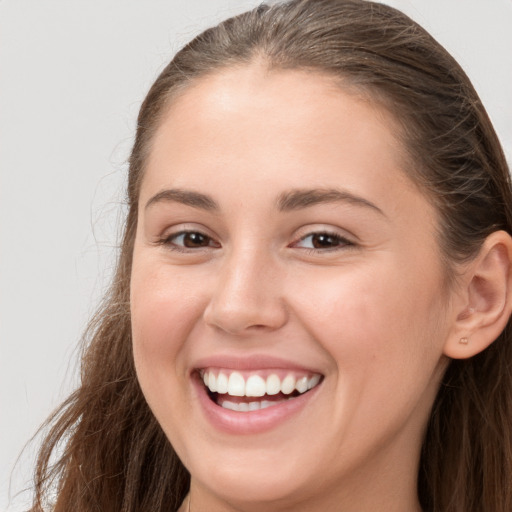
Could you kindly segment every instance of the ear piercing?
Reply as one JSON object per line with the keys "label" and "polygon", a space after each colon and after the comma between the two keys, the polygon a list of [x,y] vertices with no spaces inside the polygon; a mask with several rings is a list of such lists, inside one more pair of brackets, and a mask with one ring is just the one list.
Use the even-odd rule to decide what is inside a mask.
{"label": "ear piercing", "polygon": [[462,337],[461,339],[460,337],[459,343],[465,345],[467,345],[469,341],[467,337]]}

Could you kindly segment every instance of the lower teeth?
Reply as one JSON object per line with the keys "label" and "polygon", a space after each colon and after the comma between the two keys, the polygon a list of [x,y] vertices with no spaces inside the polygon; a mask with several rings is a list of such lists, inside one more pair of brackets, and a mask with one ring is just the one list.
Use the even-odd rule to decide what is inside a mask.
{"label": "lower teeth", "polygon": [[282,400],[267,401],[267,400],[248,402],[238,402],[238,403],[223,399],[219,400],[218,405],[224,408],[235,411],[240,412],[246,412],[258,410],[263,409],[277,405],[286,401],[294,397],[290,397]]}

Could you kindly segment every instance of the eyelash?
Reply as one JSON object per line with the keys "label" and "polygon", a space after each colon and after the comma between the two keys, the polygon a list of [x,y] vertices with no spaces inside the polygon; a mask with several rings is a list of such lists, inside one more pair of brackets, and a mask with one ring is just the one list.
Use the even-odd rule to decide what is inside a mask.
{"label": "eyelash", "polygon": [[297,241],[291,244],[292,247],[296,247],[301,242],[309,238],[318,237],[323,236],[333,240],[336,245],[333,245],[329,247],[318,248],[312,247],[297,247],[299,248],[306,251],[310,253],[327,252],[333,251],[342,250],[355,246],[353,242],[337,233],[324,230],[312,232],[302,237]]}
{"label": "eyelash", "polygon": [[[159,244],[167,247],[171,250],[175,251],[188,253],[189,252],[195,252],[198,250],[203,250],[212,247],[216,248],[220,247],[220,244],[216,243],[213,238],[200,231],[196,230],[183,230],[172,234],[158,241]],[[180,237],[184,237],[188,235],[198,235],[202,237],[208,241],[208,245],[202,246],[191,247],[187,247],[184,245],[180,245],[176,244],[174,240]],[[215,245],[210,245],[211,241],[215,243]]]}
{"label": "eyelash", "polygon": [[[343,250],[355,246],[353,242],[337,233],[324,230],[311,232],[292,243],[287,247],[298,248],[309,253],[314,254]],[[220,244],[215,242],[213,238],[198,230],[182,230],[165,237],[158,241],[159,245],[163,245],[174,251],[187,253],[212,248],[221,248]],[[300,243],[312,237],[326,237],[332,241],[333,245],[326,247],[299,247]],[[200,245],[193,247],[186,247],[185,245],[176,243],[176,239],[180,237],[185,237],[188,235],[199,235],[209,245]]]}

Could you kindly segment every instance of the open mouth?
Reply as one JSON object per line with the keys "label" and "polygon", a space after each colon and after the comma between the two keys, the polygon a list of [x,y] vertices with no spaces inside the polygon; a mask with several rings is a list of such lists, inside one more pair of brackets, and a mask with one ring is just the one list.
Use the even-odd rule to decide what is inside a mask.
{"label": "open mouth", "polygon": [[322,375],[314,373],[280,370],[237,371],[225,369],[207,368],[199,370],[199,374],[205,386],[208,396],[215,404],[226,409],[239,412],[248,412],[268,408],[293,399],[306,393],[319,385],[322,380]]}

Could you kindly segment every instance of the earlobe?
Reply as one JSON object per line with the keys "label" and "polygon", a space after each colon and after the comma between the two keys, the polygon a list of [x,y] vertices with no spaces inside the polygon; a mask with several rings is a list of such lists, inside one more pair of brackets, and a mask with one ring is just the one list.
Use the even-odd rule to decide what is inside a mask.
{"label": "earlobe", "polygon": [[497,231],[487,237],[478,255],[466,268],[462,277],[462,292],[455,316],[453,327],[444,347],[444,354],[449,357],[457,359],[469,358],[484,350],[497,338],[506,326],[512,311],[512,237],[504,231]]}

